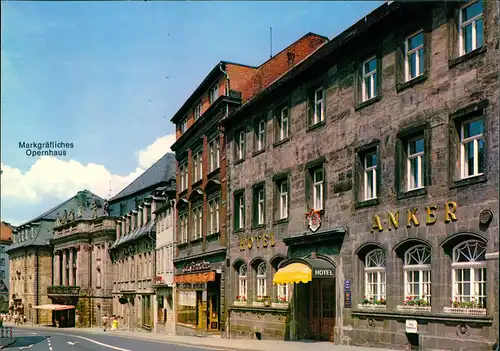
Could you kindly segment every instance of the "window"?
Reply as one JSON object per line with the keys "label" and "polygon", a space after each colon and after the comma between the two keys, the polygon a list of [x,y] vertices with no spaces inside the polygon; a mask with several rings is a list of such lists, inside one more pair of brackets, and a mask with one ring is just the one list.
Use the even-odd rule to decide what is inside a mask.
{"label": "window", "polygon": [[414,299],[423,300],[430,304],[431,292],[431,250],[426,246],[420,245],[409,249],[404,256],[405,291],[405,297]]}
{"label": "window", "polygon": [[481,47],[482,47],[484,38],[483,37],[484,32],[483,23],[483,9],[482,0],[480,0],[472,4],[462,8],[459,13],[459,54],[463,55]]}
{"label": "window", "polygon": [[258,122],[255,129],[255,151],[259,151],[264,149],[265,145],[265,131],[266,123],[263,119],[262,121]]}
{"label": "window", "polygon": [[200,102],[195,106],[194,111],[194,119],[195,121],[200,118],[201,114],[202,107],[202,103]]}
{"label": "window", "polygon": [[266,285],[267,278],[266,280],[267,272],[267,266],[265,262],[262,262],[258,265],[257,270],[257,296],[260,297],[266,296]]}
{"label": "window", "polygon": [[277,289],[277,294],[278,302],[288,302],[289,292],[288,284],[278,284]]}
{"label": "window", "polygon": [[289,119],[288,114],[289,112],[288,107],[284,107],[280,110],[277,122],[277,141],[285,140],[285,139],[289,137]]}
{"label": "window", "polygon": [[373,199],[377,197],[377,156],[376,152],[369,152],[364,157],[364,200],[368,200]]}
{"label": "window", "polygon": [[424,65],[425,61],[424,52],[424,34],[422,31],[418,33],[408,37],[405,42],[405,80],[408,81],[417,77],[424,73]]}
{"label": "window", "polygon": [[279,210],[278,215],[279,213],[279,219],[284,219],[288,218],[288,195],[289,189],[287,180],[283,180],[278,183],[279,195]]}
{"label": "window", "polygon": [[216,84],[210,89],[209,94],[209,98],[210,104],[212,104],[216,101],[219,96],[219,88],[218,84]]}
{"label": "window", "polygon": [[324,119],[324,92],[323,88],[320,88],[314,91],[314,108],[313,112],[312,125],[322,122]]}
{"label": "window", "polygon": [[424,187],[424,138],[420,137],[416,139],[412,139],[408,141],[407,163],[408,191],[418,189]]}
{"label": "window", "polygon": [[234,195],[234,229],[236,230],[245,228],[244,227],[244,215],[245,209],[244,198],[244,194],[245,193],[241,192]]}
{"label": "window", "polygon": [[179,129],[180,133],[184,133],[187,129],[187,118],[184,118],[179,124]]}
{"label": "window", "polygon": [[198,206],[193,210],[193,214],[194,234],[194,240],[202,238],[202,233],[203,213],[203,206]]}
{"label": "window", "polygon": [[235,141],[235,160],[240,160],[244,158],[245,152],[245,133],[243,129],[236,134]]}
{"label": "window", "polygon": [[198,181],[202,179],[203,175],[202,166],[203,168],[202,157],[202,152],[200,151],[193,156],[193,183]]}
{"label": "window", "polygon": [[461,125],[460,137],[461,143],[460,142],[461,152],[461,177],[466,178],[480,175],[484,173],[484,155],[485,151],[484,130],[484,121],[482,118],[466,122]]}
{"label": "window", "polygon": [[238,274],[239,296],[242,300],[247,298],[247,266],[246,264],[242,264],[239,269]]}
{"label": "window", "polygon": [[187,163],[185,163],[179,167],[180,177],[180,191],[183,191],[187,189],[188,187],[187,168]]}
{"label": "window", "polygon": [[183,214],[179,216],[179,223],[180,235],[179,237],[181,245],[182,243],[186,243],[188,240],[188,234],[187,236],[188,230],[187,225],[188,223],[187,218],[187,214]]}
{"label": "window", "polygon": [[220,150],[219,139],[220,138],[216,137],[209,143],[209,172],[215,171],[215,170],[219,168],[220,163]]}
{"label": "window", "polygon": [[373,98],[377,95],[377,60],[375,56],[363,63],[362,74],[362,102],[369,100]]}
{"label": "window", "polygon": [[256,225],[263,225],[265,222],[265,192],[264,185],[256,186],[253,190],[254,204],[253,203],[254,219],[253,224]]}
{"label": "window", "polygon": [[376,301],[385,300],[386,294],[386,253],[381,249],[375,249],[368,253],[365,259],[365,291],[366,299]]}
{"label": "window", "polygon": [[324,178],[323,169],[322,168],[313,170],[312,174],[313,180],[313,208],[316,210],[323,210],[324,190]]}
{"label": "window", "polygon": [[219,232],[219,198],[214,198],[210,200],[209,201],[209,218],[208,233],[211,234]]}
{"label": "window", "polygon": [[485,260],[486,247],[484,243],[476,240],[468,240],[456,246],[453,250],[452,271],[453,300],[460,303],[469,302],[475,302],[482,308],[486,308],[486,258]]}

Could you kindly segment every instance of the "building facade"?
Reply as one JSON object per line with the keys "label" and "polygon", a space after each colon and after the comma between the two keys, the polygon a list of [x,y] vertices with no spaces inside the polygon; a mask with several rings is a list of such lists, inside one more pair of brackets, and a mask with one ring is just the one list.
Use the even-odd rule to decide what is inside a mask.
{"label": "building facade", "polygon": [[157,333],[163,333],[171,335],[175,335],[175,315],[174,300],[173,263],[175,244],[174,236],[175,220],[175,179],[172,179],[169,185],[165,190],[165,195],[166,199],[165,204],[156,210],[156,260],[154,286],[156,298],[154,302],[154,331]]}
{"label": "building facade", "polygon": [[141,329],[152,331],[154,327],[153,303],[155,299],[154,291],[155,275],[156,209],[162,207],[167,200],[166,195],[166,188],[171,185],[175,177],[175,159],[173,153],[167,153],[140,176],[114,197],[109,200],[111,215],[118,217],[116,228],[116,239],[110,247],[110,253],[114,271],[113,290],[113,314],[120,317],[119,324],[131,330]]}
{"label": "building facade", "polygon": [[231,337],[278,339],[321,339],[343,344],[439,349],[489,350],[498,342],[498,127],[499,99],[498,2],[476,1],[452,3],[386,3],[318,50],[224,120],[231,196],[229,210],[230,266],[228,300],[230,307],[229,324]]}
{"label": "building facade", "polygon": [[101,326],[102,316],[112,314],[112,293],[113,269],[108,251],[115,238],[115,219],[109,216],[109,207],[105,200],[87,191],[82,191],[77,194],[78,207],[70,209],[68,214],[64,213],[56,219],[53,238],[49,241],[53,248],[53,259],[52,286],[48,287],[47,293],[53,305],[64,305],[75,306],[75,310],[53,312],[53,320],[60,322],[60,315],[64,315],[67,326],[87,327]]}
{"label": "building facade", "polygon": [[6,252],[6,248],[12,244],[12,231],[16,228],[8,223],[2,221],[0,231],[0,313],[7,313],[9,308],[9,286],[10,282],[9,269],[9,257]]}
{"label": "building facade", "polygon": [[226,323],[227,308],[225,304],[227,241],[227,181],[225,137],[223,131],[219,129],[219,122],[230,114],[244,101],[248,100],[328,40],[323,37],[309,33],[282,52],[258,67],[247,66],[223,61],[216,65],[200,85],[187,100],[171,120],[177,127],[177,140],[171,149],[176,153],[177,165],[177,225],[176,229],[177,245],[177,253],[174,263],[175,267],[177,330],[178,334],[192,334],[201,332],[216,333],[227,330]]}

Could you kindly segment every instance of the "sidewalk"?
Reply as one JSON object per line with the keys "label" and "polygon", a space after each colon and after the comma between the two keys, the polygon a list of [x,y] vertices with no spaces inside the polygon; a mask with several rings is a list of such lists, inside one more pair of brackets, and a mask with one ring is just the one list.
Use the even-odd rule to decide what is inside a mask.
{"label": "sidewalk", "polygon": [[[323,342],[307,341],[301,342],[266,340],[238,339],[223,339],[219,337],[199,336],[175,336],[139,331],[134,332],[126,330],[120,329],[114,333],[110,331],[105,332],[100,328],[67,328],[59,329],[50,327],[38,326],[32,328],[48,328],[58,332],[64,333],[106,335],[114,335],[127,338],[158,341],[187,346],[194,346],[210,348],[230,350],[265,351],[275,351],[286,346],[287,351],[302,351],[306,350],[323,351],[388,351],[391,349],[384,349],[367,347],[349,346],[339,346],[329,342]],[[31,326],[23,325],[22,328],[31,328]]]}

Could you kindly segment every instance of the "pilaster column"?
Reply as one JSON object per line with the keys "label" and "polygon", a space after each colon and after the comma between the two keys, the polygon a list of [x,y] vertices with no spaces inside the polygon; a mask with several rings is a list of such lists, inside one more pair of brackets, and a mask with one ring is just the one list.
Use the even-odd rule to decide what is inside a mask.
{"label": "pilaster column", "polygon": [[79,272],[78,267],[80,267],[80,261],[79,263],[80,256],[79,252],[80,250],[80,246],[77,246],[75,249],[74,253],[76,256],[76,263],[77,267],[76,278],[76,286],[80,286],[80,280],[79,276],[80,276]]}
{"label": "pilaster column", "polygon": [[122,217],[121,220],[121,236],[125,235],[126,233],[126,221],[125,217]]}
{"label": "pilaster column", "polygon": [[74,278],[74,269],[73,265],[74,255],[74,248],[70,248],[69,251],[69,284],[70,286],[74,286],[75,285]]}
{"label": "pilaster column", "polygon": [[153,199],[151,206],[151,216],[152,220],[155,220],[156,215],[155,212],[157,207],[157,203],[156,200]]}
{"label": "pilaster column", "polygon": [[54,257],[54,285],[57,286],[61,285],[60,267],[61,263],[60,255],[60,251],[56,251]]}
{"label": "pilaster column", "polygon": [[62,253],[62,284],[63,286],[67,286],[68,282],[67,281],[66,267],[67,263],[67,254],[66,250],[63,250]]}
{"label": "pilaster column", "polygon": [[118,219],[116,225],[116,239],[118,240],[120,238],[121,234],[121,230],[122,226],[121,223],[121,219]]}
{"label": "pilaster column", "polygon": [[143,213],[144,211],[142,206],[139,206],[138,211],[138,223],[139,221],[138,225],[139,227],[144,225],[145,223],[143,219],[144,214]]}

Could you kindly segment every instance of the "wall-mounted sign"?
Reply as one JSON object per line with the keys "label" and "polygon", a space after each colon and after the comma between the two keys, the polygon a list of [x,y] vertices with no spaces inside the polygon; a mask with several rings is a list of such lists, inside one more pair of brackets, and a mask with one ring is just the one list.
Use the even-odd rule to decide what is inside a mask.
{"label": "wall-mounted sign", "polygon": [[345,290],[344,293],[344,308],[351,308],[352,306],[352,300],[351,291],[349,290]]}
{"label": "wall-mounted sign", "polygon": [[268,234],[253,236],[251,236],[240,238],[240,251],[245,251],[248,247],[248,249],[252,249],[254,247],[257,249],[270,247],[274,247],[276,245],[275,236],[273,232]]}
{"label": "wall-mounted sign", "polygon": [[313,272],[313,277],[318,278],[324,278],[333,277],[334,275],[334,271],[330,269],[314,269]]}
{"label": "wall-mounted sign", "polygon": [[344,289],[346,290],[350,290],[351,288],[351,284],[350,280],[345,280],[344,283]]}
{"label": "wall-mounted sign", "polygon": [[[457,221],[456,213],[457,205],[455,202],[449,201],[444,204],[444,212],[443,219],[445,223]],[[383,221],[387,224],[387,230],[398,230],[400,223],[399,211],[395,212],[388,212],[386,215],[387,221]],[[413,226],[417,228],[420,224],[417,214],[419,207],[407,209],[406,218],[406,227],[409,228]],[[425,225],[433,225],[438,219],[436,212],[438,207],[435,205],[425,206],[426,217],[425,220]],[[371,227],[371,232],[381,232],[385,229],[382,225],[381,216],[374,214]]]}
{"label": "wall-mounted sign", "polygon": [[209,262],[205,261],[197,263],[193,262],[187,265],[182,269],[183,273],[187,273],[200,271],[209,270],[211,269],[211,265]]}
{"label": "wall-mounted sign", "polygon": [[406,333],[418,333],[418,322],[415,320],[406,320]]}

